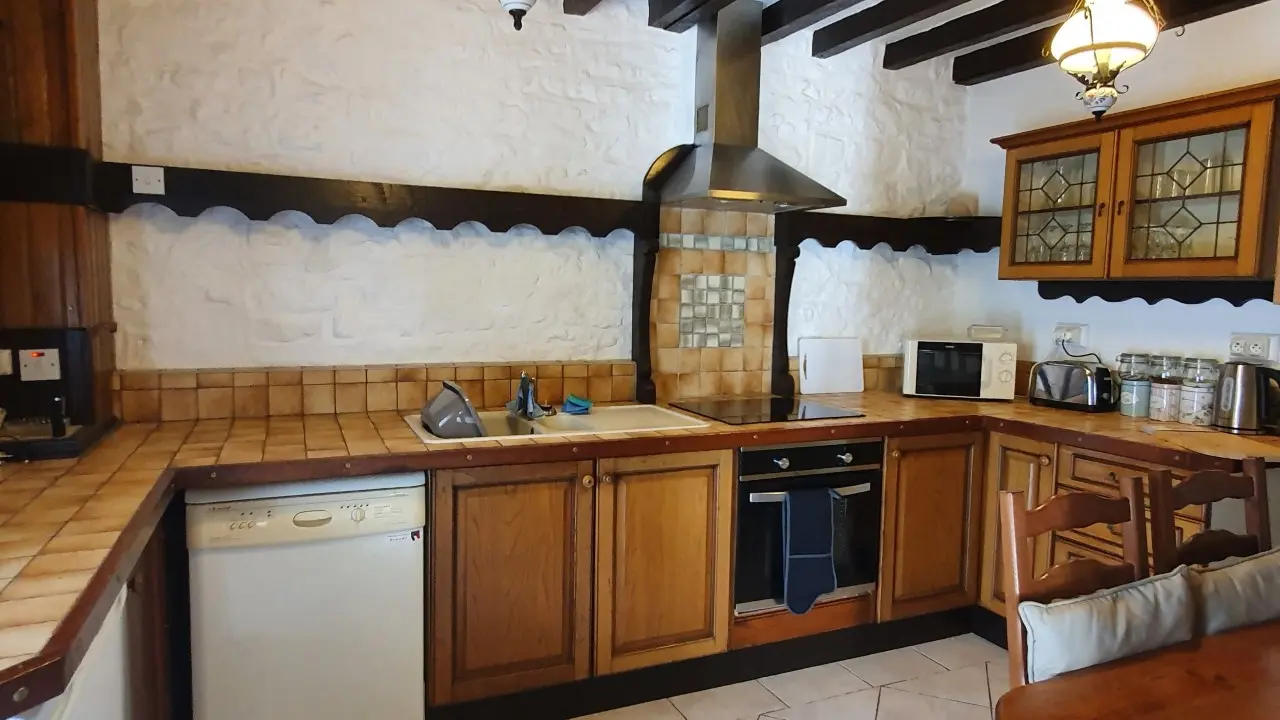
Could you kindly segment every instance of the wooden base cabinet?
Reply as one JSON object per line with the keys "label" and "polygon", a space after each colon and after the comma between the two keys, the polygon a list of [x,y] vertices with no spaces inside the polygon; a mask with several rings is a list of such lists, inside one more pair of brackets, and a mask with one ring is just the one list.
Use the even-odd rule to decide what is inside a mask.
{"label": "wooden base cabinet", "polygon": [[878,585],[878,619],[882,622],[975,604],[978,594],[981,542],[983,433],[975,432],[935,436],[888,439],[886,447],[880,578]]}
{"label": "wooden base cabinet", "polygon": [[441,471],[433,477],[433,501],[429,701],[434,706],[577,680],[589,675],[590,647],[593,475],[590,461]]}
{"label": "wooden base cabinet", "polygon": [[[992,432],[988,439],[983,515],[982,576],[979,602],[981,606],[1003,616],[1005,608],[1003,558],[998,517],[998,495],[1000,491],[1026,491],[1028,508],[1033,508],[1043,503],[1053,493],[1055,445]],[[1050,542],[1048,536],[1035,540],[1033,571],[1036,575],[1046,572],[1050,565]]]}
{"label": "wooden base cabinet", "polygon": [[735,486],[732,451],[711,452],[601,460],[597,518],[596,579],[596,673],[602,675],[726,651],[732,602],[730,582],[732,512]]}

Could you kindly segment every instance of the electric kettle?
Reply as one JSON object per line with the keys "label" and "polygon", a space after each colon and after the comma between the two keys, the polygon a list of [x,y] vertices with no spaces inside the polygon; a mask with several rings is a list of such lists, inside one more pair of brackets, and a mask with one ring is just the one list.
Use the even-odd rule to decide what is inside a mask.
{"label": "electric kettle", "polygon": [[1223,365],[1215,394],[1214,425],[1218,428],[1235,434],[1251,434],[1280,433],[1280,370],[1244,362],[1229,362]]}

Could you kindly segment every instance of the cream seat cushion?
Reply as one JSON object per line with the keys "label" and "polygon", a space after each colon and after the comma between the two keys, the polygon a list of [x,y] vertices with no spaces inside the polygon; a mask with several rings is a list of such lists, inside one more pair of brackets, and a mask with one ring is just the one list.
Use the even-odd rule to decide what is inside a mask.
{"label": "cream seat cushion", "polygon": [[1020,603],[1018,611],[1026,632],[1027,682],[1043,681],[1063,673],[1104,663],[1132,655],[1189,640],[1194,632],[1194,600],[1187,566],[1181,566],[1171,572],[1088,595],[1045,604],[1033,602]]}
{"label": "cream seat cushion", "polygon": [[1206,634],[1216,634],[1235,628],[1257,624],[1280,617],[1280,547],[1248,558],[1235,558],[1203,568],[1193,568],[1190,577],[1199,607],[1202,631]]}

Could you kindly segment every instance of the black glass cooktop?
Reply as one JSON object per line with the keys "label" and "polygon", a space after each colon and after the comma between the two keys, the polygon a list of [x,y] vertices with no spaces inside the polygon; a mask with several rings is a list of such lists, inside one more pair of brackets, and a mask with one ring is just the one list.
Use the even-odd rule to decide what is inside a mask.
{"label": "black glass cooktop", "polygon": [[774,422],[863,417],[861,412],[833,407],[809,400],[768,396],[738,398],[677,401],[672,406],[728,424],[739,425]]}

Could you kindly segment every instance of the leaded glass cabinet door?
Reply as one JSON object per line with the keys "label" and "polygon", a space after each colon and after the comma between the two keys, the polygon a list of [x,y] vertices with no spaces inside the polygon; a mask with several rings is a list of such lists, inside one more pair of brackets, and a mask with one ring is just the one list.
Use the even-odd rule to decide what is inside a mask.
{"label": "leaded glass cabinet door", "polygon": [[1109,213],[1114,165],[1115,133],[1107,133],[1016,149],[1007,153],[1004,223],[1001,250],[1001,277],[1012,279],[1100,278],[1105,276],[1110,228]]}
{"label": "leaded glass cabinet door", "polygon": [[1254,277],[1261,272],[1262,224],[1267,166],[1270,161],[1274,105],[1268,102],[1121,130],[1118,148],[1118,168],[1110,275],[1116,277]]}

